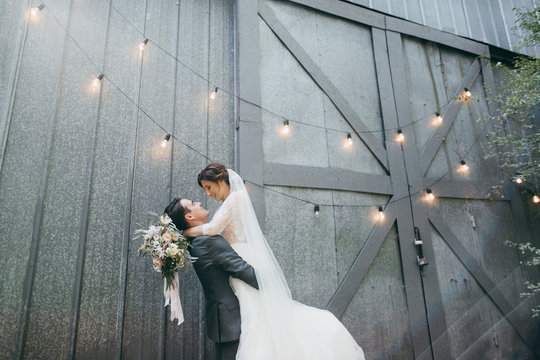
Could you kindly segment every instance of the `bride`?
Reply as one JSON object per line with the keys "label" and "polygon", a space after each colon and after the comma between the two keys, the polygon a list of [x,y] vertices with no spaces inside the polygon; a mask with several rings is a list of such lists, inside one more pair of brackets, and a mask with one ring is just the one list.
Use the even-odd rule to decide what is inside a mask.
{"label": "bride", "polygon": [[255,359],[259,360],[338,359],[364,359],[363,351],[343,325],[332,313],[292,301],[291,294],[282,271],[259,226],[248,194],[243,181],[237,173],[218,163],[211,163],[198,176],[198,184],[206,190],[207,195],[223,202],[209,223],[184,230],[184,236],[189,237],[220,234],[229,242],[236,252],[254,268],[259,286],[259,291],[238,279],[230,277],[230,283],[240,303],[241,321],[241,335],[236,360]]}

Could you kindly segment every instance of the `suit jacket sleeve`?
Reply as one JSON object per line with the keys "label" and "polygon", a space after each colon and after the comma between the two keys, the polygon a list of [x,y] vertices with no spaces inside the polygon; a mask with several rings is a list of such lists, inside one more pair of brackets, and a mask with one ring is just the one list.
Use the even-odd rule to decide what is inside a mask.
{"label": "suit jacket sleeve", "polygon": [[243,258],[239,256],[225,239],[221,235],[216,235],[208,238],[206,243],[210,245],[208,249],[213,263],[221,267],[232,276],[245,282],[258,290],[258,283],[256,278],[255,271],[252,266],[247,263]]}

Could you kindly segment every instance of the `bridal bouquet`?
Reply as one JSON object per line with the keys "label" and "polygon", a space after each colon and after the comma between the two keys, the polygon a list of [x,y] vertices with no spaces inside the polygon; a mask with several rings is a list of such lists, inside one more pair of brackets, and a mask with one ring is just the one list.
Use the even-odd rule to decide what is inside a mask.
{"label": "bridal bouquet", "polygon": [[190,245],[166,214],[160,216],[158,223],[152,225],[147,229],[139,229],[135,231],[136,237],[142,237],[144,241],[138,251],[139,256],[149,255],[153,259],[154,270],[161,273],[164,280],[164,295],[166,300],[165,306],[171,304],[171,321],[176,318],[179,324],[183,322],[183,317],[180,300],[178,293],[179,282],[177,270],[181,269],[184,270],[189,263],[194,261],[187,250]]}

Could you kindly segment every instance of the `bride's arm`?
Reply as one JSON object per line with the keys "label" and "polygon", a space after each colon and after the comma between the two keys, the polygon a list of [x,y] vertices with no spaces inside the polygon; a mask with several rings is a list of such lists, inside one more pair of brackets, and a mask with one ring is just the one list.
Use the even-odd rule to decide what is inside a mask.
{"label": "bride's arm", "polygon": [[203,235],[211,236],[213,235],[220,234],[230,222],[233,216],[233,207],[232,205],[235,200],[235,196],[231,193],[227,199],[223,203],[214,216],[210,222],[206,224],[193,227],[188,229],[184,231],[184,236],[191,237],[195,237]]}

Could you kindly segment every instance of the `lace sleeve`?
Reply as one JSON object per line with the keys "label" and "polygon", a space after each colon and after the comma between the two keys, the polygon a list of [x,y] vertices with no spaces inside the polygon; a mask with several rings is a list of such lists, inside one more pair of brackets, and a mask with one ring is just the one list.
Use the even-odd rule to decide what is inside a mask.
{"label": "lace sleeve", "polygon": [[210,222],[206,224],[202,225],[202,231],[203,235],[212,236],[212,235],[221,234],[226,227],[231,221],[234,215],[234,205],[236,197],[231,193],[218,210],[215,214]]}

